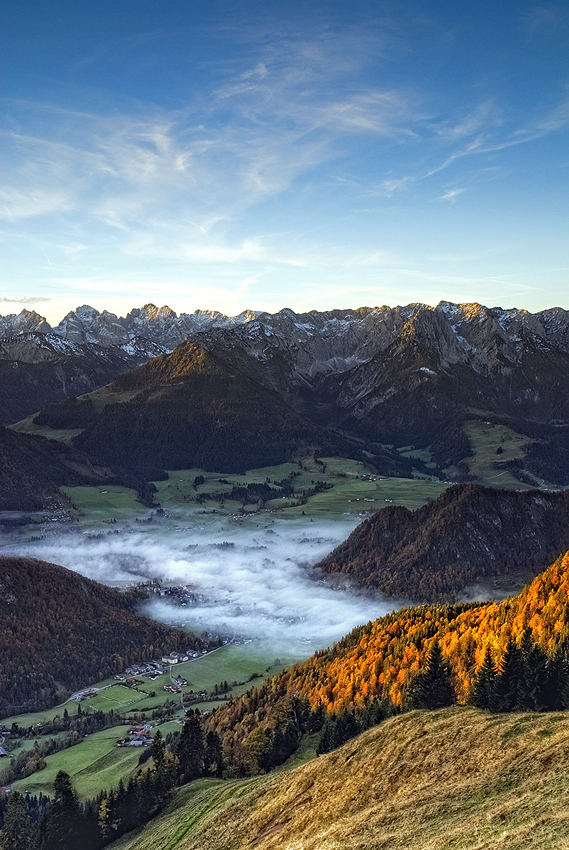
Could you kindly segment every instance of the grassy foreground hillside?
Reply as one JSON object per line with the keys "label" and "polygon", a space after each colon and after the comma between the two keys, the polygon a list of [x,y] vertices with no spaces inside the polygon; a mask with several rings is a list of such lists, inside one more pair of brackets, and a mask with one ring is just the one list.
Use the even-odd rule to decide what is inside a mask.
{"label": "grassy foreground hillside", "polygon": [[112,850],[242,850],[246,848],[293,850],[447,850],[562,850],[569,847],[569,714],[541,715],[537,714],[489,715],[472,709],[456,708],[437,712],[412,712],[392,719],[349,742],[340,749],[289,772],[234,782],[198,782],[181,789],[170,809],[140,833],[126,837],[112,845]]}

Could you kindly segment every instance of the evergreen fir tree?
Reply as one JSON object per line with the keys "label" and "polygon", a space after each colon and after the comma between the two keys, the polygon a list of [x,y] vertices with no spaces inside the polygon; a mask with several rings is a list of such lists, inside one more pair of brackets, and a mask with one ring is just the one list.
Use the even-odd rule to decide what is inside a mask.
{"label": "evergreen fir tree", "polygon": [[527,629],[520,644],[520,648],[523,658],[523,669],[520,683],[518,707],[522,710],[533,711],[547,711],[548,658],[545,652],[531,640],[531,631]]}
{"label": "evergreen fir tree", "polygon": [[34,850],[37,846],[37,836],[36,829],[32,825],[26,809],[26,805],[24,799],[20,793],[16,791],[10,795],[4,817],[4,824],[0,836],[0,850]]}
{"label": "evergreen fir tree", "polygon": [[481,709],[493,710],[495,697],[494,694],[495,682],[497,675],[497,671],[493,661],[492,655],[489,647],[488,647],[482,664],[476,676],[473,686],[471,700],[473,705]]}
{"label": "evergreen fir tree", "polygon": [[331,719],[329,717],[325,722],[322,731],[319,742],[316,749],[317,755],[321,755],[330,752],[333,748],[333,728]]}
{"label": "evergreen fir tree", "polygon": [[40,850],[60,850],[65,847],[80,847],[83,830],[83,820],[81,807],[68,774],[63,771],[59,771],[54,781],[54,798],[40,825]]}
{"label": "evergreen fir tree", "polygon": [[506,647],[494,685],[494,712],[513,712],[520,704],[520,695],[524,673],[524,658],[521,650],[511,637]]}
{"label": "evergreen fir tree", "polygon": [[203,732],[198,712],[194,712],[190,709],[187,715],[176,750],[176,754],[178,761],[178,773],[181,781],[187,782],[201,775],[204,761],[204,743]]}
{"label": "evergreen fir tree", "polygon": [[432,710],[453,705],[455,701],[455,696],[450,677],[450,671],[448,663],[444,660],[439,642],[435,641],[430,649],[425,670],[416,676],[411,686],[410,698],[409,702],[412,708],[422,708]]}
{"label": "evergreen fir tree", "polygon": [[204,772],[208,775],[214,775],[221,778],[223,771],[223,755],[221,742],[219,736],[216,732],[210,730],[207,733],[205,741],[204,762]]}
{"label": "evergreen fir tree", "polygon": [[165,743],[160,729],[157,729],[152,744],[152,756],[156,772],[160,772],[163,771],[165,762]]}

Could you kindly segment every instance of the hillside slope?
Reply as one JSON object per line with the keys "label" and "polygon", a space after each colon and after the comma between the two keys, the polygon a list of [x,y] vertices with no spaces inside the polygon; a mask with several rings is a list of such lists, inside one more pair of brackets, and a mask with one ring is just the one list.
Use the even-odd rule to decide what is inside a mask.
{"label": "hillside slope", "polygon": [[104,347],[99,345],[73,343],[62,339],[55,334],[34,332],[0,340],[0,424],[12,424],[39,410],[48,404],[57,402],[65,398],[89,392],[107,383],[121,373],[135,367],[160,354],[163,349],[147,340],[134,339],[121,346],[116,345]]}
{"label": "hillside slope", "polygon": [[390,596],[425,601],[437,601],[454,596],[467,585],[483,577],[510,574],[520,571],[537,573],[569,548],[569,491],[554,493],[537,491],[515,492],[462,484],[448,489],[435,501],[413,512],[399,506],[386,507],[358,526],[343,543],[316,565],[322,572],[350,576],[361,586],[375,588]]}
{"label": "hillside slope", "polygon": [[148,825],[140,835],[127,837],[112,845],[112,850],[242,850],[253,847],[262,850],[459,850],[566,850],[569,846],[569,714],[489,716],[475,710],[454,708],[435,713],[413,712],[389,720],[329,754],[289,772],[238,782],[196,783],[181,790],[169,811]]}
{"label": "hillside slope", "polygon": [[65,485],[71,486],[81,484],[99,483],[114,478],[108,470],[95,470],[92,466],[86,465],[86,459],[64,445],[41,437],[17,433],[0,426],[0,511],[29,511],[40,510],[61,497],[58,488]]}
{"label": "hillside slope", "polygon": [[0,556],[0,717],[54,705],[76,689],[120,671],[131,662],[181,648],[202,645],[199,640],[186,632],[168,627],[136,613],[140,598],[97,583],[62,567],[34,559]]}
{"label": "hillside slope", "polygon": [[304,698],[314,710],[320,705],[329,712],[363,709],[375,699],[388,700],[396,706],[404,706],[412,680],[424,668],[429,651],[435,641],[439,642],[445,659],[451,664],[453,689],[460,704],[468,701],[475,676],[489,649],[496,666],[501,663],[509,638],[519,643],[525,630],[530,629],[532,640],[550,654],[569,640],[569,552],[515,596],[500,603],[461,605],[433,605],[402,609],[354,630],[330,649],[318,652],[303,663],[297,664],[232,701],[209,718],[208,725],[220,735],[229,758],[236,764],[243,762],[243,748],[249,747],[248,736],[260,726],[271,735],[278,727],[279,719],[290,707],[291,699]]}
{"label": "hillside slope", "polygon": [[[325,455],[361,456],[356,444],[306,420],[291,408],[274,392],[265,388],[229,362],[186,340],[169,355],[163,355],[119,377],[105,388],[107,397],[105,406],[99,409],[90,396],[72,406],[68,402],[48,407],[35,418],[36,423],[57,428],[82,427],[84,431],[73,439],[74,445],[99,463],[122,467],[136,473],[153,477],[157,469],[175,469],[199,467],[208,470],[234,472],[282,463],[300,454],[315,451]],[[410,470],[410,463],[395,453],[384,452],[373,462],[385,472],[395,474]]]}

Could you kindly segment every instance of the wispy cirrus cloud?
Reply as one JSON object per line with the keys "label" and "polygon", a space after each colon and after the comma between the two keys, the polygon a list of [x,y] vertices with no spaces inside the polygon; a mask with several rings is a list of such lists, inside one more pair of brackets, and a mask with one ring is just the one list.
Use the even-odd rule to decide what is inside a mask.
{"label": "wispy cirrus cloud", "polygon": [[462,187],[449,190],[444,194],[435,199],[439,201],[447,201],[451,203],[455,203],[457,197],[465,191]]}

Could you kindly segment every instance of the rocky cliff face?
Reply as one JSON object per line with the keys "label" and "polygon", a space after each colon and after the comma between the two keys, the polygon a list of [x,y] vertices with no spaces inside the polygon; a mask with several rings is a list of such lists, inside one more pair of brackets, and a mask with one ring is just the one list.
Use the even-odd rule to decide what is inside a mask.
{"label": "rocky cliff face", "polygon": [[516,309],[488,308],[478,304],[457,304],[443,301],[433,308],[418,303],[405,306],[350,309],[298,314],[287,308],[275,314],[247,310],[233,318],[216,311],[197,311],[178,315],[167,306],[159,308],[152,304],[131,310],[125,318],[84,305],[71,312],[53,329],[39,313],[27,310],[0,318],[0,338],[27,332],[54,333],[63,339],[81,344],[90,343],[106,346],[124,344],[136,336],[152,340],[170,351],[188,335],[228,329],[259,358],[267,347],[287,348],[297,372],[315,381],[331,372],[346,371],[386,350],[404,331],[408,334],[413,328],[439,348],[443,361],[450,363],[468,361],[481,375],[491,371],[497,358],[516,363],[528,345],[559,348],[569,353],[569,312],[557,307],[534,314]]}

